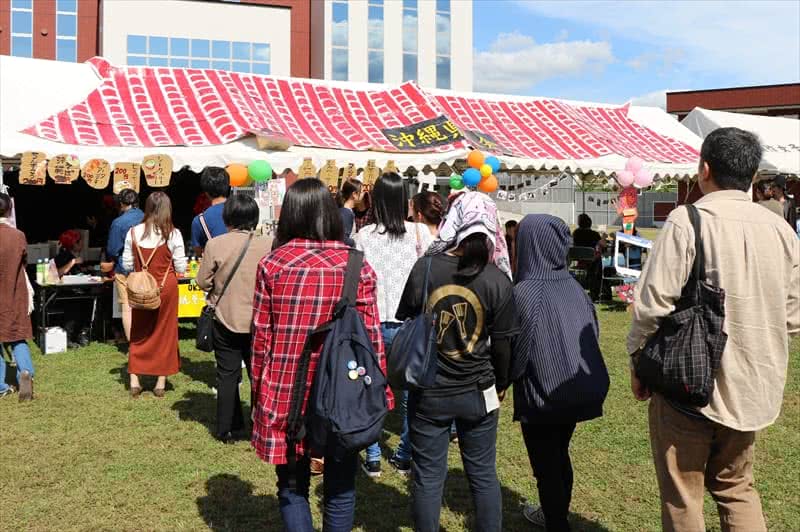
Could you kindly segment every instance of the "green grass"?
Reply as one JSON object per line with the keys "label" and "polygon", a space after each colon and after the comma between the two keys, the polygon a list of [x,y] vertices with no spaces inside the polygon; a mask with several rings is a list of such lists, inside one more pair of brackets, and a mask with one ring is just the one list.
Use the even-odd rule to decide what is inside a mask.
{"label": "green grass", "polygon": [[[0,530],[281,530],[273,468],[260,462],[245,441],[229,447],[218,444],[209,434],[214,418],[213,356],[195,351],[190,340],[182,340],[183,372],[171,378],[166,399],[158,400],[146,393],[139,401],[129,400],[124,382],[126,358],[113,347],[96,344],[81,350],[45,357],[36,352],[36,401],[21,405],[14,399],[1,399],[2,449],[0,456]],[[589,531],[654,531],[660,528],[657,492],[647,436],[645,404],[634,401],[629,392],[624,342],[630,315],[605,309],[601,314],[602,344],[613,382],[603,418],[579,425],[571,445],[575,469],[575,486],[572,506],[574,529]],[[777,423],[758,436],[756,477],[770,531],[797,531],[800,523],[800,383],[800,342],[794,341],[783,413]],[[504,530],[529,530],[518,511],[521,501],[536,497],[535,486],[518,427],[511,420],[511,401],[503,405],[497,459],[503,491]],[[384,466],[384,476],[377,482],[358,474],[357,529],[368,531],[410,530],[409,493],[405,480]],[[450,532],[469,529],[472,505],[456,446],[452,445],[441,527]],[[313,481],[313,508],[316,525],[320,525],[320,481]],[[397,445],[397,419],[391,419],[385,432],[389,446]],[[709,499],[706,517],[709,530],[720,530],[714,509]],[[181,329],[187,339],[194,329]]]}

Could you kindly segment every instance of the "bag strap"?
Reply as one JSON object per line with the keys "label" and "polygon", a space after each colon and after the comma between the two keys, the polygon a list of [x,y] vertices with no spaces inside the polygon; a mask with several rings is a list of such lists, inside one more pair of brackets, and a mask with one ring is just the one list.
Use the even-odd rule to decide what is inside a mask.
{"label": "bag strap", "polygon": [[426,256],[426,269],[423,282],[423,292],[422,313],[427,312],[426,308],[428,299],[428,283],[431,267],[432,260],[432,256]]}
{"label": "bag strap", "polygon": [[704,247],[701,232],[701,221],[698,209],[693,204],[688,204],[687,208],[689,216],[693,229],[695,237],[695,256],[692,271],[692,275],[696,281],[705,282],[706,278]]}
{"label": "bag strap", "polygon": [[132,242],[136,249],[141,263],[142,271],[147,271],[150,263],[154,256],[157,249],[156,246],[147,261],[144,260],[140,245],[138,243],[135,234],[135,227],[130,230],[131,232]]}
{"label": "bag strap", "polygon": [[249,247],[249,245],[253,237],[253,232],[251,231],[245,243],[242,247],[235,263],[231,272],[225,282],[219,296],[215,304],[217,306],[224,295],[230,283],[238,269]]}
{"label": "bag strap", "polygon": [[199,220],[208,241],[212,239],[212,237],[205,221],[204,217],[204,213],[199,214]]}
{"label": "bag strap", "polygon": [[342,290],[341,300],[345,301],[348,306],[355,306],[357,298],[357,291],[360,279],[364,253],[356,250],[350,250],[348,254],[348,260]]}

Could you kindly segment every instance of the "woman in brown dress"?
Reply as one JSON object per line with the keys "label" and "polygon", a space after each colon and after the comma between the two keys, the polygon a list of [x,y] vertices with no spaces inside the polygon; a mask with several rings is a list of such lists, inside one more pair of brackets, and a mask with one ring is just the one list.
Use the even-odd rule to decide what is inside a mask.
{"label": "woman in brown dress", "polygon": [[172,209],[169,197],[164,192],[154,192],[146,201],[143,222],[131,229],[126,238],[123,254],[123,267],[130,271],[142,271],[142,264],[149,261],[148,270],[159,283],[164,283],[161,292],[161,306],[154,310],[133,309],[131,331],[128,371],[130,378],[130,394],[136,399],[142,391],[138,375],[156,375],[158,379],[153,392],[156,397],[164,397],[167,377],[179,372],[178,333],[178,294],[176,273],[184,273],[187,265],[182,234],[172,223]]}

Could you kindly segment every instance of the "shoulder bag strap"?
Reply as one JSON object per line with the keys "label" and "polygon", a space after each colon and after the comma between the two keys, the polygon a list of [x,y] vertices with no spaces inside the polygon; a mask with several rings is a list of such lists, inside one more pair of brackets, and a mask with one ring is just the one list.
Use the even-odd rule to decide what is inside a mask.
{"label": "shoulder bag strap", "polygon": [[701,221],[698,209],[694,205],[688,204],[687,208],[689,216],[693,229],[695,237],[695,256],[692,271],[692,275],[697,282],[706,282],[706,277],[705,262],[703,241],[701,234]]}
{"label": "shoulder bag strap", "polygon": [[428,256],[426,259],[426,268],[423,283],[423,298],[421,314],[427,312],[428,290],[428,285],[430,270],[431,270],[432,256]]}
{"label": "shoulder bag strap", "polygon": [[244,245],[243,245],[235,263],[228,277],[225,282],[218,298],[217,299],[216,304],[217,306],[224,295],[231,281],[238,269],[249,247],[249,245],[253,237],[253,232],[251,231]]}
{"label": "shoulder bag strap", "polygon": [[204,233],[209,241],[212,237],[205,221],[204,217],[204,213],[199,214],[199,220],[203,229]]}
{"label": "shoulder bag strap", "polygon": [[[172,269],[173,265],[173,254],[169,247],[169,239],[165,239],[165,245],[169,254],[169,260],[168,265],[163,277],[161,285],[162,291],[164,287],[169,274]],[[155,255],[155,249],[153,253]],[[170,237],[171,239],[171,234]]]}

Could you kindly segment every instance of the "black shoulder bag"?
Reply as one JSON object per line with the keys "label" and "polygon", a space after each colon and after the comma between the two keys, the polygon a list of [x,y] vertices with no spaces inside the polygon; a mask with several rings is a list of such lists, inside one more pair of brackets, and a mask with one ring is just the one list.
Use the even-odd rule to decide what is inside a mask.
{"label": "black shoulder bag", "polygon": [[196,326],[197,331],[196,344],[196,348],[201,351],[210,352],[214,351],[214,322],[216,318],[216,307],[224,295],[231,281],[238,269],[247,251],[253,236],[253,232],[250,232],[249,237],[242,248],[231,272],[225,282],[215,305],[206,304],[202,310]]}
{"label": "black shoulder bag", "polygon": [[725,293],[723,289],[713,286],[706,281],[705,260],[699,213],[694,205],[686,205],[695,236],[695,256],[692,271],[673,312],[663,319],[658,330],[647,342],[635,364],[637,377],[652,391],[659,393],[668,399],[687,406],[702,407],[708,405],[713,394],[715,377],[719,368],[728,336],[723,330],[725,315]]}
{"label": "black shoulder bag", "polygon": [[430,387],[434,385],[436,377],[438,360],[438,350],[436,324],[436,315],[427,309],[428,297],[428,284],[432,258],[426,257],[426,268],[423,283],[423,298],[421,312],[417,317],[405,321],[396,334],[387,357],[387,369],[388,379],[392,388],[408,390]]}

